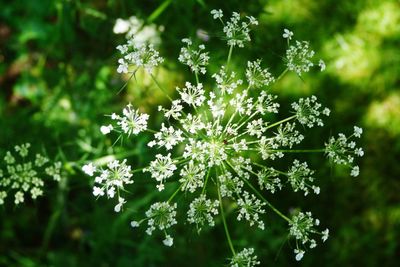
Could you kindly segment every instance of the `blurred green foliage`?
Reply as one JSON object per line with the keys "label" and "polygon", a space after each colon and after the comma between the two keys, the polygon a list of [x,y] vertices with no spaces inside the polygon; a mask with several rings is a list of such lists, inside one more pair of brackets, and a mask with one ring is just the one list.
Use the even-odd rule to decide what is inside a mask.
{"label": "blurred green foliage", "polygon": [[[286,48],[281,38],[283,27],[293,30],[298,38],[309,40],[317,54],[327,62],[327,71],[321,74],[316,71],[303,76],[303,81],[291,73],[274,90],[284,107],[297,97],[315,94],[333,111],[326,128],[307,136],[307,145],[318,147],[331,135],[341,131],[349,133],[354,124],[364,127],[363,144],[366,154],[361,163],[361,175],[355,180],[339,169],[333,169],[319,157],[310,157],[310,162],[317,169],[322,191],[318,198],[280,193],[269,197],[283,212],[300,206],[310,211],[331,229],[331,238],[306,256],[301,263],[294,263],[291,244],[287,242],[286,225],[272,214],[267,218],[266,231],[249,229],[228,218],[236,245],[253,246],[265,266],[397,266],[400,253],[400,75],[400,2],[393,0],[269,0],[246,1],[168,0],[131,1],[115,0],[13,0],[1,0],[0,5],[0,155],[17,143],[29,141],[38,149],[45,149],[52,158],[65,161],[68,179],[57,187],[49,188],[43,198],[15,207],[10,203],[0,207],[0,266],[222,266],[229,251],[220,222],[216,228],[205,231],[199,236],[184,225],[178,226],[174,247],[168,248],[160,244],[160,240],[129,228],[129,222],[134,211],[143,210],[158,197],[143,179],[134,184],[130,204],[122,215],[114,214],[112,205],[103,200],[96,201],[91,192],[91,181],[79,171],[79,166],[87,159],[95,159],[110,155],[128,154],[131,165],[140,165],[151,158],[145,151],[148,136],[124,140],[123,146],[112,146],[114,140],[100,135],[99,127],[106,119],[104,115],[117,111],[128,102],[152,114],[157,123],[156,105],[166,101],[144,74],[138,73],[136,81],[131,80],[125,90],[116,94],[128,78],[116,74],[116,46],[124,42],[124,36],[112,33],[115,19],[133,16],[162,26],[160,51],[167,61],[156,75],[171,90],[190,77],[188,71],[177,62],[182,37],[195,37],[198,29],[206,30],[211,36],[207,46],[215,63],[226,59],[227,52],[224,42],[218,40],[221,26],[210,18],[209,11],[219,7],[227,13],[236,11],[257,17],[261,25],[254,30],[249,48],[234,51],[233,64],[240,70],[245,59],[261,58],[274,74],[279,74],[283,69],[281,58]],[[203,80],[212,82],[208,76]]]}

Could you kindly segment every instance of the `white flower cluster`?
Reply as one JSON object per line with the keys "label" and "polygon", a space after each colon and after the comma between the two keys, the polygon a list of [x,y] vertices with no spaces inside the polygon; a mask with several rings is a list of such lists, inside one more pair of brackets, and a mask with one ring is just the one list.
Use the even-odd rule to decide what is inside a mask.
{"label": "white flower cluster", "polygon": [[264,222],[261,220],[260,215],[265,214],[265,208],[264,210],[263,206],[267,205],[260,200],[261,199],[257,199],[254,195],[247,193],[249,192],[245,192],[241,195],[243,195],[237,202],[239,209],[239,213],[236,220],[240,221],[244,219],[249,222],[250,226],[257,224],[258,228],[264,230],[265,226],[264,227]]}
{"label": "white flower cluster", "polygon": [[93,195],[98,197],[106,195],[109,198],[113,198],[117,197],[118,202],[114,208],[115,212],[121,212],[124,203],[126,203],[125,199],[121,197],[121,191],[123,191],[125,185],[133,183],[131,170],[130,166],[126,164],[126,159],[121,162],[117,160],[114,160],[108,163],[106,169],[104,169],[97,167],[91,163],[85,165],[81,168],[87,175],[91,176],[95,176],[95,183],[93,187]]}
{"label": "white flower cluster", "polygon": [[218,214],[218,208],[219,204],[218,200],[211,201],[210,199],[206,199],[206,197],[203,193],[202,195],[191,202],[189,209],[187,213],[189,223],[195,224],[199,232],[202,228],[206,224],[212,227],[215,225],[214,216]]}
{"label": "white flower cluster", "polygon": [[297,160],[294,160],[292,167],[289,170],[287,174],[288,178],[289,181],[292,187],[294,192],[296,192],[300,190],[303,191],[305,196],[309,194],[309,187],[313,190],[315,194],[319,194],[320,190],[320,188],[310,184],[315,180],[312,176],[314,172],[308,168],[308,164],[305,162],[301,163]]}
{"label": "white flower cluster", "polygon": [[153,69],[160,64],[165,60],[159,56],[159,51],[155,50],[153,45],[151,44],[146,45],[141,43],[135,42],[134,37],[133,37],[127,41],[127,44],[121,45],[116,48],[120,51],[122,57],[118,61],[119,65],[117,69],[117,73],[123,73],[134,72],[130,68],[130,66],[136,66],[137,68],[142,67],[151,74]]}
{"label": "white flower cluster", "polygon": [[158,182],[157,189],[160,191],[164,190],[164,183],[166,179],[172,176],[174,172],[177,168],[175,162],[176,164],[176,161],[171,159],[171,153],[166,156],[160,155],[162,154],[157,154],[155,160],[151,162],[149,167],[144,169],[143,171],[146,172],[150,172],[152,177],[153,178]]}
{"label": "white flower cluster", "polygon": [[[250,25],[258,25],[258,21],[254,17],[250,16],[246,16],[248,22],[241,20],[240,14],[233,11],[231,19],[224,24],[223,32],[225,33],[228,46],[235,47],[233,46],[244,47],[244,43],[251,41],[250,34],[249,36],[250,30]],[[214,19],[220,19],[222,23],[222,20],[223,14],[222,10],[212,10],[211,13]]]}
{"label": "white flower cluster", "polygon": [[124,34],[125,32],[127,38],[130,38],[134,36],[134,41],[140,44],[144,44],[149,42],[153,44],[157,44],[161,43],[160,33],[163,29],[162,25],[158,27],[154,24],[146,25],[145,21],[135,16],[132,16],[127,19],[118,18],[115,22],[113,29],[114,34]]}
{"label": "white flower cluster", "polygon": [[26,195],[30,195],[32,199],[36,199],[38,197],[43,195],[43,189],[45,184],[46,176],[50,177],[55,181],[59,182],[61,180],[62,172],[62,166],[61,162],[56,162],[52,164],[48,158],[40,154],[36,154],[34,158],[29,158],[29,151],[31,144],[29,143],[14,146],[14,152],[8,151],[4,157],[4,161],[6,165],[5,170],[0,169],[0,205],[5,204],[5,198],[11,193],[14,197],[14,204],[17,205],[24,202]]}
{"label": "white flower cluster", "polygon": [[270,167],[265,167],[260,170],[257,174],[258,182],[261,190],[265,189],[269,191],[273,194],[274,193],[278,190],[282,189],[283,186],[279,177],[278,178],[279,174],[274,168]]}
{"label": "white flower cluster", "polygon": [[[164,245],[169,246],[173,246],[173,239],[168,233],[167,235],[167,230],[173,225],[177,224],[176,217],[176,211],[177,205],[176,203],[172,205],[167,202],[157,202],[152,204],[148,211],[144,214],[146,214],[148,227],[146,231],[147,235],[152,235],[153,231],[157,229],[164,232],[166,236],[163,241]],[[134,221],[130,223],[134,227],[139,226],[140,223]]]}
{"label": "white flower cluster", "polygon": [[[178,194],[184,192],[184,196],[191,199],[187,214],[187,223],[196,225],[198,231],[207,226],[214,227],[216,214],[221,216],[229,244],[234,256],[231,260],[231,266],[254,266],[260,263],[251,248],[236,253],[230,238],[224,212],[224,206],[230,203],[230,207],[237,208],[237,221],[244,221],[263,230],[265,226],[263,221],[267,207],[290,224],[290,235],[303,244],[313,247],[317,244],[310,236],[319,222],[311,218],[311,213],[300,213],[292,218],[289,218],[272,205],[260,191],[265,190],[274,193],[288,185],[293,192],[301,191],[307,196],[311,190],[317,194],[321,191],[314,183],[314,171],[310,169],[307,163],[294,160],[293,164],[286,172],[273,167],[275,161],[289,153],[308,152],[326,153],[335,163],[349,165],[353,163],[353,156],[363,154],[362,150],[356,149],[354,144],[341,134],[338,139],[331,138],[325,148],[311,149],[292,149],[304,140],[303,132],[308,128],[324,125],[321,117],[329,115],[330,110],[322,107],[315,96],[300,99],[292,105],[293,115],[275,121],[271,115],[278,113],[280,105],[276,102],[277,96],[270,94],[267,89],[279,80],[287,70],[294,70],[299,76],[314,64],[310,61],[314,54],[307,42],[296,42],[296,46],[289,46],[286,56],[287,69],[275,79],[268,69],[261,67],[261,59],[247,62],[247,68],[240,73],[245,73],[245,79],[240,79],[229,66],[233,46],[243,47],[246,42],[250,41],[250,25],[257,25],[257,20],[250,16],[247,22],[241,20],[239,13],[234,12],[232,18],[223,25],[229,49],[227,62],[211,75],[215,80],[215,84],[210,86],[199,82],[198,73],[206,73],[209,57],[202,45],[196,50],[189,39],[183,40],[186,45],[181,51],[178,60],[189,66],[195,75],[195,83],[187,82],[176,88],[177,99],[167,98],[172,101],[165,107],[159,106],[158,111],[164,115],[165,121],[155,130],[147,128],[148,115],[139,113],[129,105],[123,112],[123,116],[112,114],[111,119],[117,121],[116,125],[103,126],[103,134],[116,128],[121,134],[134,135],[146,131],[154,134],[153,139],[149,141],[148,146],[159,150],[149,165],[132,171],[125,160],[116,168],[108,167],[119,175],[101,174],[96,179],[95,195],[107,195],[112,198],[124,184],[132,183],[131,176],[134,172],[142,171],[150,175],[158,191],[164,191],[167,186],[175,187],[175,191],[166,202],[158,202],[152,205],[143,220],[130,222],[134,228],[148,221],[147,233],[150,234],[157,229],[165,233],[164,245],[172,246],[173,240],[169,228],[176,224],[177,204],[172,202]],[[212,10],[211,15],[222,22],[223,14],[221,10]],[[97,171],[91,164],[84,166],[83,170],[90,175]],[[293,35],[291,31],[285,29],[283,36],[289,42]],[[296,245],[296,259],[300,259],[305,252]],[[120,211],[125,200],[118,195],[119,200],[115,209]],[[118,49],[125,55],[129,54],[128,47],[123,46]],[[353,136],[360,137],[362,129],[356,128]],[[321,232],[323,241],[327,238],[328,231]],[[111,183],[111,196],[109,195],[107,182]],[[136,66],[147,68],[145,64],[140,63]],[[353,168],[352,175],[359,169]],[[155,81],[156,86],[163,88]]]}
{"label": "white flower cluster", "polygon": [[182,63],[190,67],[190,68],[192,72],[205,74],[206,72],[206,66],[208,65],[209,55],[208,57],[208,52],[204,52],[205,48],[206,47],[202,44],[198,46],[198,50],[192,48],[192,43],[191,39],[187,38],[186,38],[181,41],[187,45],[186,47],[182,47],[181,50],[178,60]]}
{"label": "white flower cluster", "polygon": [[[300,41],[296,40],[294,45],[290,45],[290,41],[294,35],[293,32],[288,30],[289,29],[284,29],[283,38],[288,40],[289,47],[286,51],[286,55],[285,60],[288,70],[293,71],[300,76],[305,72],[309,72],[310,68],[311,68],[315,65],[312,60],[315,54],[316,53],[312,50],[310,48],[309,42],[305,41]],[[321,71],[325,70],[326,66],[323,60],[321,58],[318,63],[319,67],[320,67]]]}
{"label": "white flower cluster", "polygon": [[257,256],[253,254],[255,253],[253,248],[245,248],[231,258],[229,266],[232,267],[253,267],[257,265],[260,265],[260,261],[258,261]]}
{"label": "white flower cluster", "polygon": [[295,257],[297,261],[300,261],[304,255],[305,251],[300,247],[300,245],[304,246],[308,245],[311,249],[317,246],[317,241],[309,236],[312,234],[317,234],[321,235],[321,239],[324,243],[328,239],[329,233],[329,229],[325,229],[323,232],[319,232],[314,228],[320,224],[319,219],[313,219],[311,212],[302,213],[304,212],[298,212],[292,219],[289,223],[290,228],[288,233],[296,239],[296,249],[294,249]]}
{"label": "white flower cluster", "polygon": [[332,136],[329,140],[325,145],[325,152],[331,161],[336,164],[348,166],[352,169],[350,175],[355,177],[359,175],[359,165],[354,165],[354,161],[355,157],[361,157],[365,154],[361,147],[356,147],[355,141],[352,141],[353,137],[360,138],[363,132],[362,128],[355,126],[353,135],[347,137],[340,132],[337,138],[333,137]]}
{"label": "white flower cluster", "polygon": [[246,76],[247,80],[248,83],[251,88],[260,88],[264,86],[268,86],[269,84],[274,82],[275,80],[271,73],[266,69],[262,69],[260,65],[261,64],[261,60],[259,58],[258,60],[251,62],[252,61],[247,62]]}
{"label": "white flower cluster", "polygon": [[301,124],[306,126],[310,128],[314,127],[315,123],[318,126],[322,126],[324,125],[322,120],[319,116],[322,114],[329,117],[330,111],[328,108],[324,108],[321,112],[319,109],[321,108],[321,104],[317,102],[317,98],[314,96],[309,97],[311,98],[304,98],[306,99],[300,98],[297,103],[292,103],[292,107],[296,113],[297,117],[297,119]]}
{"label": "white flower cluster", "polygon": [[129,104],[122,110],[122,116],[114,113],[111,116],[111,120],[116,121],[116,125],[109,124],[105,126],[101,126],[100,131],[105,135],[109,133],[114,130],[121,132],[121,131],[129,136],[132,135],[136,135],[143,131],[147,130],[147,126],[149,115],[144,113],[141,113],[137,110],[133,109],[131,104]]}

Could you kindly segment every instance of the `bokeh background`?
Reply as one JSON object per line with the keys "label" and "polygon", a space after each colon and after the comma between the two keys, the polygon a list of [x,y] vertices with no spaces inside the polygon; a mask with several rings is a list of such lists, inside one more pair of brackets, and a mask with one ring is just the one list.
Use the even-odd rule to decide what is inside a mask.
{"label": "bokeh background", "polygon": [[281,36],[284,28],[290,28],[298,39],[309,40],[318,57],[326,60],[327,70],[322,73],[316,70],[303,76],[303,81],[293,74],[289,74],[272,89],[284,108],[299,97],[314,94],[333,111],[325,128],[312,130],[306,137],[306,144],[312,147],[321,147],[326,139],[339,132],[350,133],[354,124],[363,127],[365,132],[361,141],[366,154],[360,163],[361,172],[358,178],[349,177],[348,172],[334,168],[321,156],[307,155],[307,159],[316,170],[322,193],[317,197],[284,192],[267,197],[286,214],[295,207],[310,210],[331,230],[330,240],[309,252],[300,263],[294,262],[293,245],[287,239],[287,225],[271,213],[266,219],[266,231],[259,231],[234,222],[232,215],[228,220],[235,244],[240,247],[253,246],[264,266],[398,266],[400,253],[400,2],[393,0],[257,0],[253,1],[163,0],[93,0],[89,1],[57,0],[1,0],[0,5],[0,154],[22,142],[31,142],[36,150],[43,150],[55,160],[62,160],[66,169],[63,183],[47,185],[44,197],[17,207],[11,201],[0,207],[0,266],[223,266],[230,255],[221,224],[199,235],[184,223],[176,227],[175,242],[172,248],[163,247],[158,236],[150,237],[141,230],[132,230],[128,223],[138,211],[145,210],[159,195],[143,180],[135,183],[127,212],[115,215],[112,204],[103,199],[96,201],[91,192],[92,181],[78,169],[87,159],[103,159],[108,155],[127,156],[133,166],[149,162],[150,156],[145,151],[150,136],[145,135],[127,140],[121,145],[112,146],[116,136],[101,136],[98,127],[109,119],[103,115],[118,111],[129,102],[156,117],[151,123],[158,123],[157,105],[168,102],[143,72],[120,93],[116,93],[129,78],[116,74],[118,53],[114,47],[125,42],[125,36],[114,27],[118,18],[127,19],[133,16],[142,24],[148,26],[157,33],[153,37],[166,61],[156,72],[159,81],[173,93],[175,86],[193,78],[188,70],[177,62],[182,37],[191,37],[198,41],[206,31],[210,37],[206,44],[212,58],[209,73],[201,79],[205,83],[212,81],[208,74],[216,70],[227,54],[226,44],[219,40],[221,25],[210,18],[209,11],[219,7],[227,14],[236,11],[259,18],[260,24],[252,33],[253,41],[246,49],[235,49],[232,64],[240,72],[246,59],[262,58],[273,74],[278,75],[284,68],[282,60],[286,46]]}

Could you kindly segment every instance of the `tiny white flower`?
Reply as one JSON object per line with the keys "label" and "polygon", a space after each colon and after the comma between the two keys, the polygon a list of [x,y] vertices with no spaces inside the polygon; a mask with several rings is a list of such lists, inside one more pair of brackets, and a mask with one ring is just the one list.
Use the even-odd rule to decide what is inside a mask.
{"label": "tiny white flower", "polygon": [[356,148],[354,152],[357,156],[362,157],[364,154],[364,152],[362,148]]}
{"label": "tiny white flower", "polygon": [[322,238],[321,238],[324,243],[328,238],[329,236],[329,229],[325,229],[322,233]]}
{"label": "tiny white flower", "polygon": [[363,129],[359,127],[355,126],[354,127],[354,136],[358,138],[360,138],[362,133],[363,133]]}
{"label": "tiny white flower", "polygon": [[24,196],[23,192],[19,191],[17,192],[16,192],[15,196],[15,200],[14,202],[16,205],[20,203],[24,202]]}
{"label": "tiny white flower", "polygon": [[107,196],[110,198],[114,198],[115,194],[115,189],[116,188],[112,187],[108,189],[107,192]]}
{"label": "tiny white flower", "polygon": [[295,257],[296,261],[300,261],[303,257],[305,252],[303,250],[295,249],[294,252],[296,255]]}
{"label": "tiny white flower", "polygon": [[101,125],[100,130],[103,135],[107,135],[108,134],[113,130],[113,126],[110,124],[107,126],[102,126]]}
{"label": "tiny white flower", "polygon": [[211,11],[211,15],[213,15],[213,19],[219,19],[223,17],[223,11],[221,9],[217,10],[215,9]]}
{"label": "tiny white flower", "polygon": [[94,163],[91,163],[87,164],[82,167],[82,171],[86,174],[90,176],[94,176],[93,175],[96,170],[96,167],[92,164]]}
{"label": "tiny white flower", "polygon": [[135,221],[131,221],[130,226],[131,224],[131,227],[135,228],[140,226],[139,222]]}
{"label": "tiny white flower", "polygon": [[96,187],[93,187],[93,195],[96,196],[103,196],[104,194],[104,190],[102,188],[98,187],[94,186]]}
{"label": "tiny white flower", "polygon": [[354,177],[357,177],[359,174],[359,166],[354,166],[351,171],[350,175]]}
{"label": "tiny white flower", "polygon": [[120,18],[118,18],[115,23],[114,28],[113,26],[113,31],[115,34],[119,34],[128,32],[130,28],[130,25],[128,20],[124,20]]}
{"label": "tiny white flower", "polygon": [[171,247],[173,244],[173,238],[169,235],[168,234],[164,240],[163,239],[163,244],[166,246]]}
{"label": "tiny white flower", "polygon": [[120,212],[122,208],[122,207],[126,202],[124,198],[120,197],[119,196],[118,204],[114,207],[114,211],[116,212]]}
{"label": "tiny white flower", "polygon": [[293,35],[294,35],[293,32],[287,29],[284,29],[283,38],[290,40],[291,40]]}
{"label": "tiny white flower", "polygon": [[325,70],[326,69],[326,65],[324,61],[321,59],[320,59],[318,64],[320,68],[321,72]]}
{"label": "tiny white flower", "polygon": [[156,188],[159,189],[157,190],[161,192],[162,191],[165,189],[165,185],[163,184],[160,184],[156,185]]}

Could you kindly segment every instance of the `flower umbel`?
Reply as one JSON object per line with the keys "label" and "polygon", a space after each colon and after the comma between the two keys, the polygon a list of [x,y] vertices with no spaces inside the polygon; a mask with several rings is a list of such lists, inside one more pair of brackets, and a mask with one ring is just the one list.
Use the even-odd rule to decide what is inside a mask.
{"label": "flower umbel", "polygon": [[[214,84],[199,81],[199,73],[206,74],[210,58],[203,45],[194,48],[191,39],[185,39],[178,60],[189,67],[194,74],[193,80],[182,83],[176,87],[176,99],[167,96],[169,102],[158,108],[162,121],[155,130],[146,127],[149,116],[134,109],[132,105],[128,105],[121,115],[112,114],[110,119],[116,123],[103,126],[100,130],[105,134],[114,131],[130,136],[151,133],[148,147],[158,151],[146,166],[131,170],[126,160],[109,163],[107,170],[99,170],[98,166],[88,163],[82,170],[90,176],[95,176],[94,195],[99,196],[106,195],[110,198],[118,196],[115,211],[121,211],[124,204],[130,200],[119,195],[122,188],[133,182],[131,178],[134,172],[150,173],[148,181],[164,194],[172,192],[167,200],[152,204],[142,219],[131,221],[131,227],[138,227],[147,221],[147,232],[150,236],[157,229],[164,235],[162,243],[167,246],[173,246],[172,226],[178,223],[177,202],[190,202],[179,206],[188,208],[186,220],[190,225],[194,225],[199,232],[206,227],[222,222],[232,255],[230,266],[255,266],[260,264],[252,248],[236,252],[227,223],[225,210],[235,211],[237,220],[264,230],[264,221],[267,211],[271,211],[289,224],[289,235],[296,240],[295,259],[300,260],[305,254],[304,246],[315,247],[317,243],[313,236],[320,235],[323,242],[328,238],[329,230],[317,231],[319,220],[313,218],[310,212],[304,213],[300,212],[291,217],[278,210],[266,197],[265,191],[273,193],[284,188],[307,195],[311,192],[319,195],[320,189],[315,182],[316,173],[306,161],[297,159],[284,171],[276,161],[292,153],[324,153],[334,163],[352,167],[350,175],[357,176],[360,168],[354,164],[354,156],[362,156],[363,152],[350,138],[362,136],[362,128],[355,127],[353,136],[347,137],[340,133],[338,138],[330,138],[324,148],[305,149],[300,146],[306,138],[305,131],[316,126],[324,126],[324,117],[329,116],[330,110],[319,103],[316,96],[304,97],[291,105],[292,111],[283,115],[276,97],[267,90],[276,83],[290,70],[300,76],[318,63],[313,62],[314,52],[307,41],[295,41],[291,44],[294,33],[285,28],[283,36],[289,43],[284,62],[286,69],[275,77],[266,67],[261,67],[261,58],[247,62],[247,68],[236,73],[245,73],[244,77],[237,75],[229,64],[235,47],[243,47],[250,39],[250,26],[259,24],[251,15],[243,19],[239,13],[234,12],[229,20],[224,23],[222,10],[212,10],[211,15],[223,23],[223,30],[229,49],[227,60],[209,76],[216,80]],[[129,42],[118,48],[124,56],[120,61],[119,72],[131,72],[131,65],[146,68],[149,72],[162,61],[151,45],[136,46]],[[164,92],[163,87],[152,77],[156,85]],[[321,71],[326,65],[320,62]],[[223,220],[215,220],[216,215]]]}
{"label": "flower umbel", "polygon": [[30,156],[31,143],[28,143],[14,146],[14,151],[7,151],[3,161],[6,163],[5,169],[0,169],[0,205],[4,205],[7,195],[14,195],[14,204],[17,205],[25,202],[25,199],[29,194],[32,199],[36,199],[44,194],[44,187],[50,177],[53,181],[60,182],[62,175],[62,162],[57,162],[51,163],[49,158],[38,153],[33,156]]}

